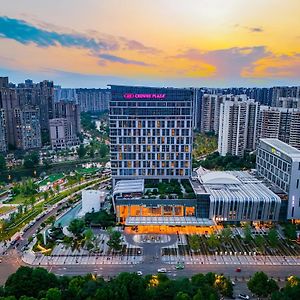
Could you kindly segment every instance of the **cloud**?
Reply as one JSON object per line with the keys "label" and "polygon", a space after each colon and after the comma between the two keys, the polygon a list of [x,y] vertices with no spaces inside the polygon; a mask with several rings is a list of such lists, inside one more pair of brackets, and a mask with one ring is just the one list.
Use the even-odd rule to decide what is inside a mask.
{"label": "cloud", "polygon": [[234,27],[238,28],[242,28],[245,29],[250,32],[255,33],[259,33],[264,32],[264,31],[263,27],[259,26],[255,27],[248,26],[244,26],[239,24],[235,24]]}
{"label": "cloud", "polygon": [[134,40],[130,40],[123,38],[121,38],[124,42],[128,50],[132,50],[137,51],[142,53],[155,54],[160,53],[161,51],[153,47],[150,47],[146,46],[142,43],[138,41]]}
{"label": "cloud", "polygon": [[258,60],[269,55],[269,53],[264,46],[256,46],[252,47],[236,47],[224,49],[220,49],[211,51],[201,51],[198,49],[189,49],[175,57],[208,64],[216,67],[214,77],[223,78],[235,78],[239,77],[244,69],[250,66]]}
{"label": "cloud", "polygon": [[65,47],[85,48],[96,51],[101,50],[114,50],[118,48],[117,43],[112,43],[108,41],[99,39],[91,38],[83,34],[77,33],[60,33],[56,31],[49,31],[34,26],[22,20],[14,19],[2,16],[0,19],[0,35],[1,37],[15,40],[23,44],[27,44],[32,43],[39,47],[48,47],[58,45]]}
{"label": "cloud", "polygon": [[143,66],[149,66],[151,65],[141,61],[126,59],[112,54],[108,54],[107,51],[115,51],[121,49],[143,53],[154,54],[160,51],[152,47],[148,47],[136,40],[129,40],[123,37],[114,37],[90,30],[88,34],[84,34],[72,31],[68,33],[66,28],[60,28],[51,24],[35,20],[36,26],[23,20],[15,19],[3,16],[0,16],[0,37],[14,40],[24,45],[33,44],[39,47],[47,48],[53,46],[58,46],[74,48],[87,49],[92,56],[103,60],[98,62],[102,67],[106,61]]}
{"label": "cloud", "polygon": [[248,27],[248,30],[252,32],[262,32],[265,30],[261,27]]}
{"label": "cloud", "polygon": [[125,64],[130,64],[142,66],[150,66],[150,64],[145,63],[145,62],[133,60],[127,59],[117,56],[109,54],[99,54],[98,57],[105,60],[112,62],[120,63]]}

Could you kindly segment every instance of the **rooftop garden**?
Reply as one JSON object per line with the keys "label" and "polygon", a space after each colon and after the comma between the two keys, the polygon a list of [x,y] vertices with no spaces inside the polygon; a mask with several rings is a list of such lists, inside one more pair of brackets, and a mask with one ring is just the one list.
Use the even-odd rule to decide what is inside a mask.
{"label": "rooftop garden", "polygon": [[147,198],[174,199],[179,198],[177,199],[191,198],[195,198],[195,195],[191,186],[189,180],[183,180],[180,182],[177,180],[170,180],[170,182],[163,180],[162,182],[154,181],[146,181],[145,184],[145,193],[144,197]]}

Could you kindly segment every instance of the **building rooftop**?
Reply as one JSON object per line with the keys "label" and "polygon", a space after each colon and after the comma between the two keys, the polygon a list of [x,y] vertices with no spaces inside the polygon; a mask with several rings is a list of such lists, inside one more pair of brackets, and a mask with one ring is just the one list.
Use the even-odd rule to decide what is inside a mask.
{"label": "building rooftop", "polygon": [[142,179],[138,179],[140,180],[121,180],[116,183],[113,193],[113,195],[117,194],[128,193],[136,193],[138,192],[143,193],[144,191],[144,180]]}
{"label": "building rooftop", "polygon": [[259,140],[265,143],[279,151],[292,158],[300,158],[300,150],[285,143],[277,139],[271,138],[263,138]]}
{"label": "building rooftop", "polygon": [[280,201],[280,198],[274,193],[265,185],[259,180],[246,171],[228,171],[218,172],[206,170],[202,168],[197,170],[199,184],[203,189],[195,190],[196,194],[199,190],[201,194],[203,190],[207,193],[209,193],[212,198],[216,200],[219,199],[238,199],[247,200],[251,199],[259,201],[261,199],[267,199]]}

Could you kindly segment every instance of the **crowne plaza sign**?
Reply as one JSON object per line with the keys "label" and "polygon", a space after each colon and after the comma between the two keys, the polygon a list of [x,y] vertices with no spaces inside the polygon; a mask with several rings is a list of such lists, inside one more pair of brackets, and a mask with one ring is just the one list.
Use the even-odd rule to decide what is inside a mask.
{"label": "crowne plaza sign", "polygon": [[124,99],[165,99],[166,95],[167,94],[151,94],[141,93],[137,94],[133,93],[124,93],[123,96]]}

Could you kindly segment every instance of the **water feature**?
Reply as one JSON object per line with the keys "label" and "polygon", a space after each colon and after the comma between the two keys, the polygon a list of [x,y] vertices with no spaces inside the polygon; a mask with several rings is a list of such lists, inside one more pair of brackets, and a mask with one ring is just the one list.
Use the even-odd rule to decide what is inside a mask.
{"label": "water feature", "polygon": [[57,226],[59,224],[63,227],[68,226],[71,221],[76,218],[78,214],[82,207],[81,203],[79,203],[71,209],[61,217],[60,218],[56,220],[54,225]]}

